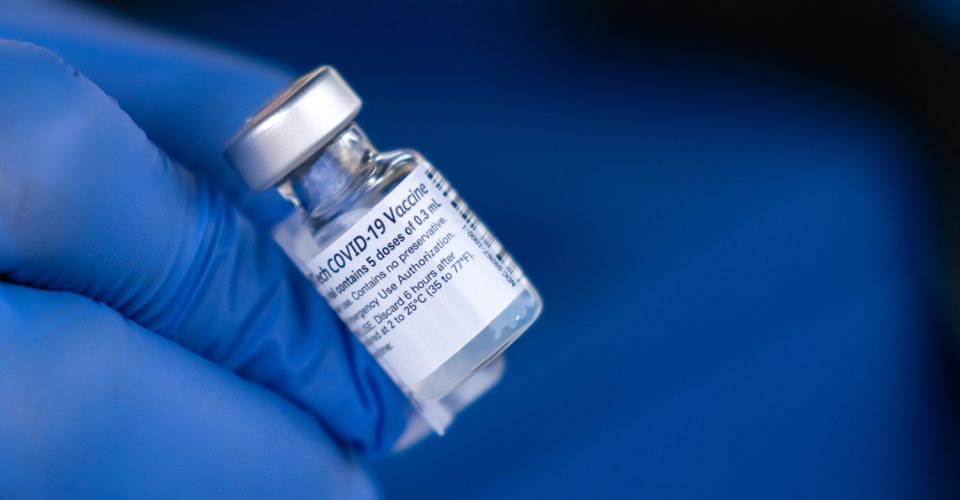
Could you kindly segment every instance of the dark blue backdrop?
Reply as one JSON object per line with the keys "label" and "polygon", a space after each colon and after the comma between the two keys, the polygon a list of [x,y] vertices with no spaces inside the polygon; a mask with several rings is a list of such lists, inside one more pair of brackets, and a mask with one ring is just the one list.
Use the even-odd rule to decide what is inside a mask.
{"label": "dark blue backdrop", "polygon": [[960,423],[954,355],[938,304],[936,251],[923,154],[906,128],[856,92],[715,48],[662,45],[626,48],[581,37],[570,20],[532,2],[308,4],[277,0],[190,6],[190,17],[172,7],[166,23],[304,69],[323,63],[335,64],[366,100],[360,121],[379,148],[416,147],[442,169],[518,258],[545,296],[545,316],[509,351],[507,376],[501,386],[458,419],[448,436],[372,466],[391,498],[542,498],[575,496],[677,498],[954,498],[960,495]]}

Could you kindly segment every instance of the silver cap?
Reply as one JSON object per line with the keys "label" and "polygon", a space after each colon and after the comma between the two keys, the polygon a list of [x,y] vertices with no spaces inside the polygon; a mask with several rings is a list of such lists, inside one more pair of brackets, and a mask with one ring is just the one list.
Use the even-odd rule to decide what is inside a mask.
{"label": "silver cap", "polygon": [[328,66],[322,66],[301,77],[245,122],[244,127],[227,143],[224,154],[252,189],[259,191],[275,185],[291,172],[334,139],[338,134],[351,124],[361,108],[361,101],[336,70]]}

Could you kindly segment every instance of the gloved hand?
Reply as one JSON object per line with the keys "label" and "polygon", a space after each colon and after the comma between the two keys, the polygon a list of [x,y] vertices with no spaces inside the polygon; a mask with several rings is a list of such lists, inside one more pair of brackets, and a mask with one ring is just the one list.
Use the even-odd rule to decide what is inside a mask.
{"label": "gloved hand", "polygon": [[221,53],[154,34],[83,11],[19,6],[0,10],[0,63],[0,497],[99,496],[202,497],[363,497],[374,491],[353,450],[374,455],[388,450],[404,428],[409,407],[401,394],[262,229],[286,213],[287,205],[273,193],[250,193],[222,157],[221,148],[246,117],[290,81],[288,74]]}

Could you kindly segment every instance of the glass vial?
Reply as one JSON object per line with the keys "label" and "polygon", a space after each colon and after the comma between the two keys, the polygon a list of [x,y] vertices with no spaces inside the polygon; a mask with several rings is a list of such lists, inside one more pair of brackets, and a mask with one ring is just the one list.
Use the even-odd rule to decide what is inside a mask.
{"label": "glass vial", "polygon": [[276,239],[337,313],[439,434],[448,426],[455,412],[495,382],[499,373],[493,361],[536,320],[542,309],[541,299],[516,263],[452,188],[445,178],[415,150],[378,152],[354,122],[362,102],[332,67],[320,67],[297,80],[246,122],[226,147],[226,156],[253,190],[275,187],[299,209],[273,231]]}

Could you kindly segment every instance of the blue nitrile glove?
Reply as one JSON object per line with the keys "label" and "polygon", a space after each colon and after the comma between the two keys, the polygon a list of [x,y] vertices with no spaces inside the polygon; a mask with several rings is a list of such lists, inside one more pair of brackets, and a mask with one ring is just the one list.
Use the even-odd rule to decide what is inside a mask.
{"label": "blue nitrile glove", "polygon": [[290,81],[288,74],[78,11],[26,9],[22,6],[0,8],[0,37],[34,42],[0,40],[0,497],[100,496],[145,497],[364,497],[374,491],[354,455],[387,451],[405,427],[408,406],[402,395],[261,228],[289,209],[275,193],[250,193],[223,159],[220,149],[245,118]]}

